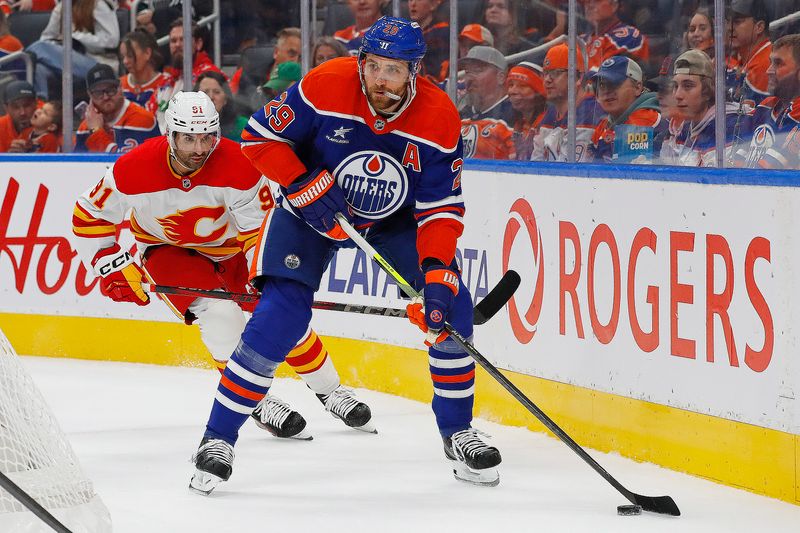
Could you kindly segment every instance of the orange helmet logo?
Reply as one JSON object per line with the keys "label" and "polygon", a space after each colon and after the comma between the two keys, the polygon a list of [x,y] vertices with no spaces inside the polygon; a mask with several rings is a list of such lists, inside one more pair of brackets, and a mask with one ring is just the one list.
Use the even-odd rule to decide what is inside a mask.
{"label": "orange helmet logo", "polygon": [[225,234],[228,225],[227,223],[205,235],[199,235],[198,226],[201,221],[208,219],[214,222],[220,219],[225,212],[225,208],[221,206],[213,207],[202,206],[182,211],[180,210],[173,214],[157,219],[164,231],[165,235],[177,245],[202,244],[216,241]]}

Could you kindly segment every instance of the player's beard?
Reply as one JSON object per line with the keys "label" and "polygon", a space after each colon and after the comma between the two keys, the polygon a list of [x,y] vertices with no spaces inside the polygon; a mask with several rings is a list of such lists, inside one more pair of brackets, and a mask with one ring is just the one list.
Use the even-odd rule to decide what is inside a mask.
{"label": "player's beard", "polygon": [[[389,115],[400,106],[407,96],[408,90],[407,88],[400,94],[386,87],[380,88],[374,87],[368,89],[367,94],[368,101],[375,111],[380,113]],[[391,92],[401,97],[399,101],[384,94],[375,94],[378,92]]]}
{"label": "player's beard", "polygon": [[173,161],[181,167],[181,170],[187,170],[191,173],[196,171],[204,165],[210,154],[210,152],[203,154],[198,154],[194,152],[185,152],[182,157],[176,152],[172,152]]}

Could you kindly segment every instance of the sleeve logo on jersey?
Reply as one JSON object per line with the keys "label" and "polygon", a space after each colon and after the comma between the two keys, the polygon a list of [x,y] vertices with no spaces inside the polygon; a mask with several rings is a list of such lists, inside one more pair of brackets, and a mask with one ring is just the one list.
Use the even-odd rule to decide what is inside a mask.
{"label": "sleeve logo on jersey", "polygon": [[754,131],[750,144],[750,148],[747,156],[745,165],[749,168],[754,168],[757,162],[762,159],[766,152],[773,146],[775,139],[775,134],[770,124],[760,124]]}
{"label": "sleeve logo on jersey", "polygon": [[334,175],[345,194],[346,200],[358,216],[369,219],[379,219],[390,215],[402,206],[408,194],[408,179],[405,171],[398,161],[385,153],[373,151],[360,151],[346,158],[334,171]]}
{"label": "sleeve logo on jersey", "polygon": [[165,236],[177,245],[202,244],[212,243],[223,237],[228,227],[227,223],[215,229],[213,223],[220,219],[225,213],[225,208],[221,206],[213,207],[202,206],[184,210],[179,210],[173,214],[157,219],[158,223],[162,226]]}

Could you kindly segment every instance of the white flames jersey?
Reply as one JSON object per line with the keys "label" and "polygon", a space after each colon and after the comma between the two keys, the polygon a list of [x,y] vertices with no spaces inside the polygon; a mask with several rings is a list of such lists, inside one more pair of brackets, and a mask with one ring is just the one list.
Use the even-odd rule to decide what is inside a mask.
{"label": "white flames jersey", "polygon": [[241,252],[247,253],[253,247],[266,211],[274,205],[268,183],[242,154],[238,144],[223,138],[202,168],[186,177],[173,173],[168,161],[169,151],[167,138],[163,136],[148,141],[118,159],[96,186],[79,197],[73,213],[73,232],[77,237],[76,248],[85,262],[89,263],[98,251],[116,243],[120,225],[128,216],[131,230],[142,254],[148,246],[164,244],[193,249],[218,262]]}

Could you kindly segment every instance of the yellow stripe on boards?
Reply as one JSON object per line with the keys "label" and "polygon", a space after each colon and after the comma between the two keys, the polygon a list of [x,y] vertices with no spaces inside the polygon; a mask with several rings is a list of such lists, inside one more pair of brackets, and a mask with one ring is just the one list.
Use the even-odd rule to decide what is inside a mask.
{"label": "yellow stripe on boards", "polygon": [[[604,452],[613,451],[636,460],[649,462],[800,505],[800,436],[747,424],[510,372],[503,373],[582,446]],[[29,354],[211,368],[211,359],[201,341],[198,328],[177,323],[147,322],[128,320],[0,313],[0,326],[19,354]],[[368,388],[424,402],[431,401],[432,391],[426,351],[336,337],[322,337],[344,383],[351,386]],[[479,368],[476,378],[476,416],[508,425],[521,426],[537,431],[547,430],[498,384]],[[288,365],[280,365],[277,375],[297,377]],[[587,476],[596,475],[587,466]]]}

